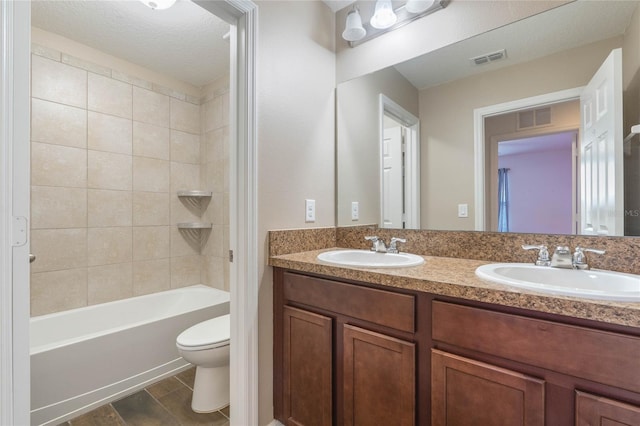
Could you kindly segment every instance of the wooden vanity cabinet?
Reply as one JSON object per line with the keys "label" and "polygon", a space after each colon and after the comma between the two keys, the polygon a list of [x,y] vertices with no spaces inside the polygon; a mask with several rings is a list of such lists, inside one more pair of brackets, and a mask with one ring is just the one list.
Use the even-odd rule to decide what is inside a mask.
{"label": "wooden vanity cabinet", "polygon": [[[510,425],[541,425],[566,426],[619,425],[640,426],[640,336],[630,335],[559,322],[434,300],[432,307],[432,422],[433,426],[481,424],[485,426]],[[615,397],[628,399],[624,402]]]}
{"label": "wooden vanity cabinet", "polygon": [[336,425],[355,426],[384,425],[413,426],[416,422],[416,387],[415,296],[307,276],[276,269],[274,284],[274,409],[276,419],[287,425]]}

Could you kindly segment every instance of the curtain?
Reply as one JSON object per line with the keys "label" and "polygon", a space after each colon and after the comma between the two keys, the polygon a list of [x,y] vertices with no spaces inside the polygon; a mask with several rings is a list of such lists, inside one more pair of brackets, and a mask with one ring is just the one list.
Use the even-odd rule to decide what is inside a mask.
{"label": "curtain", "polygon": [[509,232],[509,185],[508,168],[500,168],[498,172],[498,232]]}

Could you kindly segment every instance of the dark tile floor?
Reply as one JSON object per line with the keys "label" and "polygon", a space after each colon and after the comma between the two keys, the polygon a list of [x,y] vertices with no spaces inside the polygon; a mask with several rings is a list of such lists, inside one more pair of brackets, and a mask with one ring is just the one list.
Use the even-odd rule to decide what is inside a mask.
{"label": "dark tile floor", "polygon": [[195,368],[191,368],[175,376],[167,378],[125,398],[100,407],[88,413],[64,423],[59,426],[109,426],[113,425],[126,426],[181,426],[194,425],[229,426],[229,407],[217,412],[202,414],[193,412],[190,407],[192,390],[195,374]]}

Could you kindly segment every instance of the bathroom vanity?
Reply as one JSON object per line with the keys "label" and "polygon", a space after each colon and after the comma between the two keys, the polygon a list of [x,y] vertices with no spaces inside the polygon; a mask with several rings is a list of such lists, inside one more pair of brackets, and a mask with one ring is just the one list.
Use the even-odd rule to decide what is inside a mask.
{"label": "bathroom vanity", "polygon": [[501,425],[577,425],[610,424],[640,425],[640,305],[562,297],[516,290],[477,279],[474,274],[475,267],[488,262],[425,256],[425,264],[414,268],[381,270],[331,267],[315,260],[317,251],[270,257],[274,272],[274,416],[286,425],[455,425],[464,424]]}

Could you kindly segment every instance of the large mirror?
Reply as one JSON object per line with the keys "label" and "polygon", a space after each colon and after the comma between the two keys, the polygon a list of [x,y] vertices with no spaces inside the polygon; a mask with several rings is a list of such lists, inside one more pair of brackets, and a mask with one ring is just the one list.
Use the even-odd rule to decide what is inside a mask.
{"label": "large mirror", "polygon": [[[372,224],[401,228],[610,235],[640,236],[640,136],[630,136],[631,126],[640,123],[640,58],[640,12],[635,1],[576,1],[381,70],[337,85],[337,222],[339,226]],[[609,89],[621,92],[618,104],[609,108],[613,130],[598,132],[594,148],[605,136],[615,142],[615,152],[596,160],[586,141],[595,131],[587,112],[598,118],[603,110],[601,85],[593,79],[607,58],[616,61],[620,80]],[[391,190],[400,201],[388,202],[389,185],[385,182],[388,127],[399,127],[401,134],[411,135],[412,124],[399,119],[392,108],[385,108],[384,98],[418,120],[417,146],[412,147],[408,136],[402,156],[403,183]],[[387,222],[385,209],[400,203],[406,219],[417,213],[417,219]],[[604,175],[610,177],[602,189],[594,185],[591,180]],[[616,226],[597,222],[607,215],[616,217]],[[594,95],[588,91],[596,83]]]}

